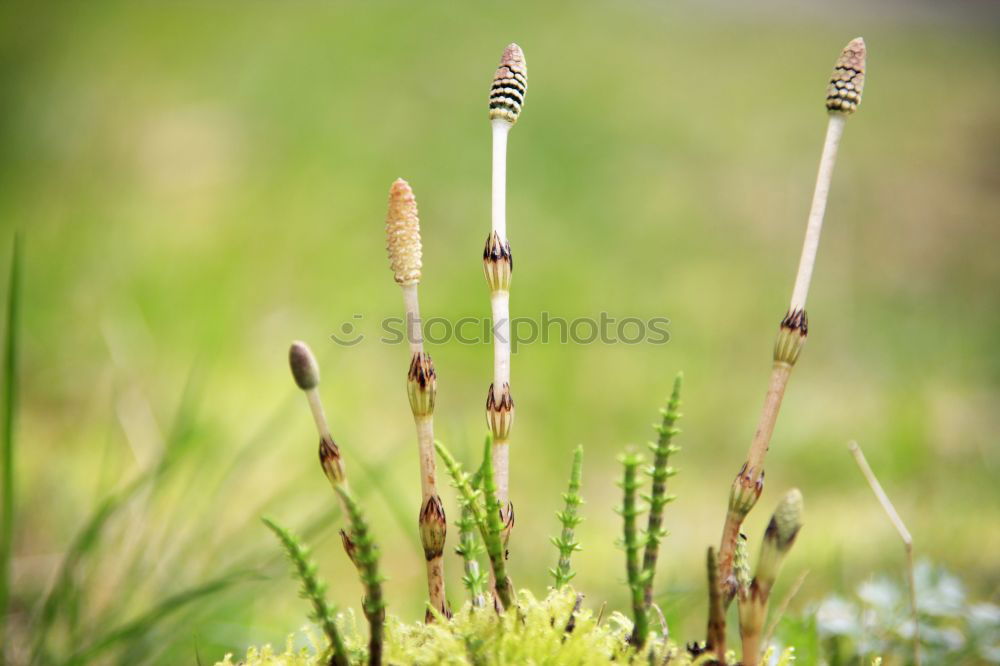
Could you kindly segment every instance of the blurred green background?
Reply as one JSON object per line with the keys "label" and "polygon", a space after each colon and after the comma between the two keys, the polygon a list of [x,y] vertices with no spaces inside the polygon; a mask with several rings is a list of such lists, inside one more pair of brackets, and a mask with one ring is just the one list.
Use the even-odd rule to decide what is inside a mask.
{"label": "blurred green background", "polygon": [[[677,638],[702,638],[704,549],[719,538],[730,480],[742,461],[763,400],[773,337],[791,289],[826,121],[825,82],[840,47],[859,34],[867,40],[870,61],[863,107],[847,124],[809,305],[810,339],[790,385],[769,457],[766,493],[747,525],[755,539],[782,490],[798,485],[807,497],[807,523],[776,595],[803,569],[812,571],[793,609],[883,571],[901,575],[902,547],[847,453],[846,441],[857,438],[914,535],[916,552],[959,571],[978,596],[996,599],[999,581],[1000,290],[1000,109],[998,17],[995,4],[786,4],[607,2],[498,4],[302,2],[8,3],[0,10],[0,222],[5,249],[17,228],[23,232],[25,270],[12,627],[25,642],[68,546],[103,497],[126,486],[170,448],[175,465],[129,500],[101,531],[100,544],[70,575],[76,594],[49,639],[59,655],[87,646],[91,627],[119,626],[172,593],[237,570],[262,574],[179,610],[130,647],[133,661],[190,662],[287,635],[306,617],[272,537],[256,519],[265,513],[308,534],[336,603],[358,607],[360,588],[338,542],[331,492],[315,461],[313,425],[286,369],[287,343],[303,338],[321,357],[324,399],[356,489],[363,494],[383,550],[390,609],[408,620],[422,616],[424,569],[415,531],[418,502],[415,441],[403,383],[409,352],[377,342],[379,320],[402,312],[382,246],[386,192],[395,177],[408,178],[420,202],[424,247],[423,314],[454,319],[490,313],[479,257],[489,223],[488,85],[503,45],[516,40],[526,52],[531,77],[527,105],[510,139],[507,215],[517,266],[511,315],[669,317],[668,345],[525,345],[512,360],[517,417],[512,450],[512,494],[518,514],[509,563],[515,584],[543,591],[556,553],[549,544],[574,445],[585,444],[584,511],[576,584],[595,607],[625,608],[615,460],[625,444],[645,442],[677,370],[685,371],[683,432],[658,595]],[[437,435],[470,462],[480,449],[492,354],[488,345],[433,345],[439,380]],[[349,349],[329,340],[345,321],[358,324],[368,339]],[[457,555],[446,558],[452,604],[463,601]]]}

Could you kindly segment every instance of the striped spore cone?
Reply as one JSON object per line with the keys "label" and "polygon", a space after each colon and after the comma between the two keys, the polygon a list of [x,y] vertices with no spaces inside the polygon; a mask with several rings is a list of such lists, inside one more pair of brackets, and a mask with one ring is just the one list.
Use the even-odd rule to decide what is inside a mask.
{"label": "striped spore cone", "polygon": [[392,185],[390,190],[386,223],[387,250],[395,281],[400,284],[418,284],[421,278],[422,256],[419,221],[416,199],[410,186],[404,179],[397,179]]}
{"label": "striped spore cone", "polygon": [[850,114],[856,111],[861,102],[865,77],[866,57],[866,48],[864,40],[860,37],[851,41],[843,50],[835,65],[827,90],[826,105],[829,112],[834,113]]}
{"label": "striped spore cone", "polygon": [[504,120],[512,124],[516,122],[524,104],[527,88],[527,67],[522,49],[516,44],[512,43],[505,48],[500,63],[493,80],[489,100],[489,112],[491,120]]}

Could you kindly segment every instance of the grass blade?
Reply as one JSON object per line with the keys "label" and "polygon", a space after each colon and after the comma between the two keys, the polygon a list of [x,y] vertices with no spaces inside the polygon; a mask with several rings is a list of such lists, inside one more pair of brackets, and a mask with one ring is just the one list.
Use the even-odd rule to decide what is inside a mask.
{"label": "grass blade", "polygon": [[167,597],[141,615],[114,628],[103,635],[99,636],[87,647],[70,657],[66,663],[70,666],[85,664],[117,645],[146,634],[171,615],[199,600],[217,594],[238,583],[248,580],[261,578],[256,572],[235,572],[217,578]]}
{"label": "grass blade", "polygon": [[134,480],[123,490],[106,498],[97,508],[77,535],[64,557],[54,584],[42,605],[36,628],[37,641],[33,649],[32,664],[40,663],[44,653],[45,639],[56,618],[59,609],[68,606],[67,600],[78,594],[74,575],[78,566],[90,552],[100,545],[100,537],[105,525],[133,496],[151,480],[153,472],[146,472]]}
{"label": "grass blade", "polygon": [[[10,566],[13,547],[15,499],[14,486],[14,473],[15,419],[18,395],[16,378],[18,343],[21,258],[20,236],[16,234],[14,238],[8,290],[8,310],[3,380],[4,384],[2,458],[0,465],[3,480],[2,503],[2,523],[0,527],[0,646],[5,645],[4,636],[8,602],[10,595]],[[5,661],[0,647],[0,662]]]}

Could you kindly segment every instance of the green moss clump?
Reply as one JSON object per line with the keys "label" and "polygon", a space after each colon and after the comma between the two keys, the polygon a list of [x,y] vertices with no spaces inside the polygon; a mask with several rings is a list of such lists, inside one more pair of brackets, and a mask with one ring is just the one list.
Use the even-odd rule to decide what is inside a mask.
{"label": "green moss clump", "polygon": [[[499,622],[492,608],[476,608],[468,603],[449,620],[440,619],[433,623],[404,623],[391,616],[386,619],[385,663],[397,664],[494,665],[524,663],[570,663],[582,666],[649,662],[662,663],[669,652],[672,656],[670,665],[689,666],[706,663],[706,657],[691,661],[683,649],[652,633],[642,653],[642,662],[636,659],[638,653],[627,641],[632,629],[631,620],[615,611],[600,623],[592,610],[577,606],[577,594],[569,585],[560,590],[552,590],[545,599],[539,600],[526,590],[518,593],[518,606],[503,615]],[[290,637],[283,653],[277,653],[269,646],[249,649],[244,659],[234,662],[230,654],[215,666],[322,666],[327,647],[307,632],[313,647],[295,650]],[[353,661],[363,655],[366,639],[359,632],[349,612],[337,618]],[[793,658],[789,651],[779,663],[788,665]]]}

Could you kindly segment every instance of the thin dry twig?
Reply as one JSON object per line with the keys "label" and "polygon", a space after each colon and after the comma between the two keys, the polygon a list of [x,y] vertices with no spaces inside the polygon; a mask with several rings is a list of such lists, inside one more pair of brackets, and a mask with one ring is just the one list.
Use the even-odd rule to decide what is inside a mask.
{"label": "thin dry twig", "polygon": [[908,582],[912,617],[914,628],[913,638],[914,648],[914,662],[916,666],[921,666],[921,657],[917,601],[914,574],[913,547],[912,536],[876,477],[857,442],[850,441],[848,447],[859,468],[887,516],[899,535],[906,552]]}
{"label": "thin dry twig", "polygon": [[810,571],[808,569],[803,571],[794,582],[780,603],[765,633],[763,645],[769,645],[779,623],[786,611],[792,600],[798,593]]}

